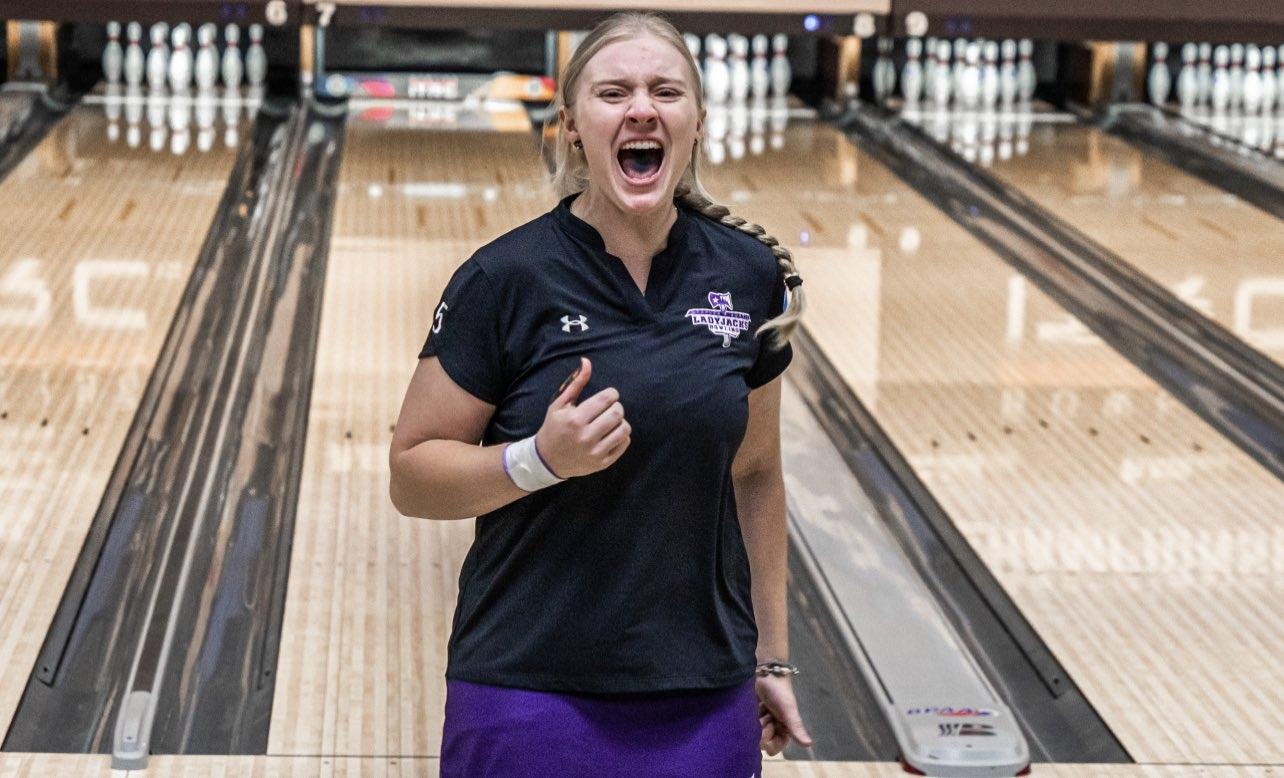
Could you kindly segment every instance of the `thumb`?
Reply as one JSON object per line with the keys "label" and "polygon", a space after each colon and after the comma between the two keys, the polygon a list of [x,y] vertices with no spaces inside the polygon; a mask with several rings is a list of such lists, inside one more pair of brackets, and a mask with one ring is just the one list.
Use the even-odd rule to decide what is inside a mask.
{"label": "thumb", "polygon": [[810,747],[813,742],[811,737],[807,731],[800,716],[795,709],[787,712],[785,719],[785,723],[790,733],[799,743],[805,747]]}
{"label": "thumb", "polygon": [[591,377],[592,367],[589,358],[581,356],[579,367],[567,378],[551,405],[555,408],[559,408],[569,404],[574,404]]}

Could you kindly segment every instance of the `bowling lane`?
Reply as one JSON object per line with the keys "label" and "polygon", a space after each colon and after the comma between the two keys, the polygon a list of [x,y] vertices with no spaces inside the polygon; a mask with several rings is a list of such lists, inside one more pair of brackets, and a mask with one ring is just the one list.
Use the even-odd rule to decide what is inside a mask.
{"label": "bowling lane", "polygon": [[368,115],[388,119],[387,126],[352,116],[347,131],[330,252],[304,467],[268,748],[270,754],[396,755],[420,761],[439,754],[444,698],[445,651],[457,593],[457,575],[473,536],[474,520],[438,522],[401,517],[388,499],[387,465],[391,431],[442,289],[456,267],[480,245],[549,209],[555,200],[544,184],[537,150],[527,125],[515,132],[406,130],[416,119],[441,128],[477,119],[434,110],[416,118],[371,108]]}
{"label": "bowling lane", "polygon": [[926,201],[828,126],[796,123],[784,131],[782,146],[713,167],[705,178],[712,192],[744,217],[760,221],[795,250],[809,305],[805,322],[826,354],[870,409],[1138,763],[1266,764],[1284,761],[1284,717],[1276,701],[1284,672],[1276,658],[1284,633],[1284,487]]}
{"label": "bowling lane", "polygon": [[990,172],[1115,253],[1191,305],[1279,363],[1284,361],[1284,223],[1255,207],[1096,128],[1076,123],[1038,126],[1030,135],[1027,155],[994,162]]}
{"label": "bowling lane", "polygon": [[113,467],[190,272],[233,167],[237,149],[220,145],[203,154],[176,155],[131,149],[109,139],[109,123],[101,107],[82,106],[67,115],[0,186],[0,213],[4,214],[4,240],[0,242],[0,450],[7,452],[0,459],[0,625],[0,723],[6,731]]}

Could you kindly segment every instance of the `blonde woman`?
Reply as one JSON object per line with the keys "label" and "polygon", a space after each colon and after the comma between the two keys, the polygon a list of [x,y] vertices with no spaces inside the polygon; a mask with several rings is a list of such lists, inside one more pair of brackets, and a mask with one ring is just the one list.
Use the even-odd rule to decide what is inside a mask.
{"label": "blonde woman", "polygon": [[580,44],[559,82],[554,184],[562,199],[553,210],[482,247],[456,270],[442,294],[396,427],[390,455],[392,501],[405,515],[442,520],[477,516],[476,536],[464,562],[449,646],[441,776],[759,776],[763,749],[774,756],[792,739],[811,746],[793,695],[786,622],[786,523],[779,437],[780,375],[793,357],[788,341],[803,306],[791,254],[760,228],[730,214],[704,194],[698,175],[705,112],[697,66],[676,29],[654,14],[619,14],[602,23]]}

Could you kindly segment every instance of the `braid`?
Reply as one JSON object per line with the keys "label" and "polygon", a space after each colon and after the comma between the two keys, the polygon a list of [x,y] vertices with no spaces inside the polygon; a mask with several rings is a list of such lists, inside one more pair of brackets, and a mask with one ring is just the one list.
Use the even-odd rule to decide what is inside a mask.
{"label": "braid", "polygon": [[675,198],[683,204],[717,222],[752,236],[771,249],[789,288],[788,303],[782,314],[766,322],[754,333],[755,337],[766,331],[777,331],[773,341],[773,348],[781,348],[787,343],[798,324],[804,307],[804,296],[799,287],[802,282],[791,253],[761,226],[735,215],[724,205],[717,203],[684,182],[675,190]]}

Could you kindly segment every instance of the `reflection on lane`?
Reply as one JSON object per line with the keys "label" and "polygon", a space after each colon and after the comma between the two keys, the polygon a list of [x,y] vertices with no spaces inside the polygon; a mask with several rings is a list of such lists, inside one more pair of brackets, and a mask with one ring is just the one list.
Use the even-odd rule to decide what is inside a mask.
{"label": "reflection on lane", "polygon": [[[796,252],[810,308],[804,321],[822,348],[889,434],[1137,761],[1279,761],[1284,755],[1277,733],[1284,715],[1265,702],[1284,676],[1272,657],[1284,634],[1279,602],[1284,592],[1284,487],[969,235],[830,128],[795,124],[785,137],[794,157],[775,166],[726,164],[706,175],[710,189],[738,214],[763,224]],[[1254,310],[1254,327],[1269,327],[1264,307]]]}
{"label": "reflection on lane", "polygon": [[1180,299],[1279,362],[1284,362],[1284,227],[1270,215],[1091,126],[1043,125],[1032,135],[1029,155],[993,166],[993,173],[1166,287]]}
{"label": "reflection on lane", "polygon": [[[14,640],[0,640],[0,668],[31,668],[87,531],[235,160],[235,151],[217,148],[204,155],[161,156],[109,145],[102,107],[85,105],[74,109],[0,185],[0,211],[5,214],[4,242],[0,242],[0,451],[0,502],[7,510],[0,528],[0,621]],[[0,675],[0,724],[6,727],[26,682],[26,671]]]}

